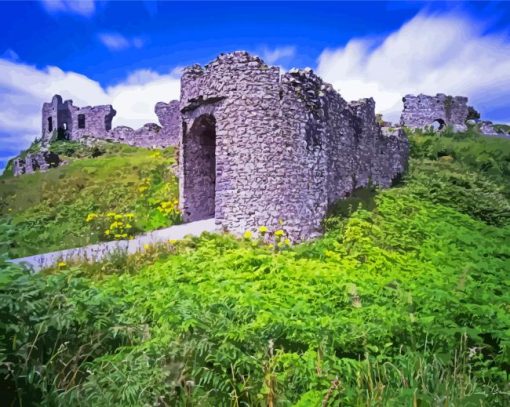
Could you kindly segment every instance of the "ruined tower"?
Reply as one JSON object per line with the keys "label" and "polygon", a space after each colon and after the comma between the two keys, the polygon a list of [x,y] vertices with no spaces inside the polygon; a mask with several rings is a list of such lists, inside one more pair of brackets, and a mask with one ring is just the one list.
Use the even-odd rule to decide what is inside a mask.
{"label": "ruined tower", "polygon": [[86,136],[93,136],[99,138],[105,138],[112,126],[112,120],[116,113],[111,105],[96,106],[90,107],[90,106],[81,108],[74,106],[72,100],[67,100],[63,103],[61,95],[54,95],[51,102],[43,104],[42,113],[42,139],[43,144],[47,144],[53,138],[72,140],[78,140]]}
{"label": "ruined tower", "polygon": [[400,132],[383,132],[376,122],[373,98],[347,103],[330,85],[325,83],[309,69],[291,71],[281,76],[279,68],[266,65],[261,59],[242,51],[222,55],[204,67],[194,65],[184,70],[181,80],[181,93],[180,204],[185,220],[190,221],[214,217],[218,227],[237,233],[265,226],[273,230],[283,227],[294,241],[316,236],[320,231],[320,225],[329,205],[360,187],[373,183],[387,188],[396,177],[404,171],[408,150],[407,138]]}

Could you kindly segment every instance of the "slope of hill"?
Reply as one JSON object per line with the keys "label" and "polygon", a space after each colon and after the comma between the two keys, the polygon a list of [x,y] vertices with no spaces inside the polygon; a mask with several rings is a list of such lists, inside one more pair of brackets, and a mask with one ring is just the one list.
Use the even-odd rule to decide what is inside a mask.
{"label": "slope of hill", "polygon": [[61,249],[76,247],[104,240],[125,238],[141,232],[164,227],[179,222],[180,218],[176,206],[178,189],[177,180],[170,167],[175,163],[174,149],[152,150],[111,143],[100,142],[89,147],[76,142],[56,142],[50,148],[70,163],[43,173],[26,174],[19,177],[11,177],[8,167],[5,175],[0,178],[0,222],[14,226],[8,242],[2,243],[8,246],[9,257],[19,257]]}
{"label": "slope of hill", "polygon": [[510,141],[464,134],[437,136],[416,134],[411,136],[412,152],[408,173],[399,185],[385,191],[363,190],[334,207],[325,223],[326,234],[320,240],[290,247],[283,231],[267,231],[271,244],[250,238],[236,239],[227,235],[208,235],[155,248],[131,257],[115,257],[101,264],[67,266],[33,276],[13,266],[4,265],[0,286],[0,367],[4,384],[12,398],[49,405],[120,406],[168,405],[399,406],[505,406],[510,404],[509,374],[510,370]]}

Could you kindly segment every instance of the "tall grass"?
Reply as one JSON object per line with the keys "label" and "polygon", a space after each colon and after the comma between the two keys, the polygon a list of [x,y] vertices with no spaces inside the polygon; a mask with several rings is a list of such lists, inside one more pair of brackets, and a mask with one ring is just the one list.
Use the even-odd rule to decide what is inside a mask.
{"label": "tall grass", "polygon": [[[171,148],[161,152],[115,144],[104,143],[94,147],[88,147],[75,143],[66,142],[52,146],[61,153],[70,154],[69,164],[43,173],[28,174],[18,177],[5,176],[0,178],[0,219],[14,226],[12,241],[8,249],[10,257],[19,257],[56,250],[81,246],[101,241],[105,237],[103,232],[94,222],[87,222],[87,214],[132,213],[136,216],[132,225],[138,233],[171,225],[175,220],[158,210],[160,203],[177,199],[177,180],[170,167],[174,164],[174,152]],[[100,155],[94,158],[94,149],[100,149]]]}

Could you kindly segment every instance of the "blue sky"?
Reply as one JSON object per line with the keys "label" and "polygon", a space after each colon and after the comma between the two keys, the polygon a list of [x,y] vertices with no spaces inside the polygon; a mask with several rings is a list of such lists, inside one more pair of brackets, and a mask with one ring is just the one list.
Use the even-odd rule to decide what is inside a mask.
{"label": "blue sky", "polygon": [[179,98],[179,68],[194,63],[207,63],[220,53],[241,49],[250,51],[285,69],[310,66],[335,86],[346,99],[374,96],[378,109],[391,119],[397,120],[401,107],[400,98],[407,93],[429,93],[442,92],[466,95],[485,118],[510,123],[510,49],[510,2],[447,3],[435,2],[257,2],[110,2],[48,0],[36,2],[0,2],[0,169],[8,158],[27,146],[39,133],[41,103],[57,92],[74,100],[77,105],[112,103],[118,112],[113,125],[127,124],[136,127],[155,119],[153,103]]}

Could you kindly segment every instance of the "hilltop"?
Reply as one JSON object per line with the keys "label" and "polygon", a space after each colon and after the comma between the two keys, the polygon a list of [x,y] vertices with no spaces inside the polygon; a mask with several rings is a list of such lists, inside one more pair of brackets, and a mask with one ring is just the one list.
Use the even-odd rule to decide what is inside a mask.
{"label": "hilltop", "polygon": [[67,164],[41,172],[14,177],[8,167],[0,180],[0,220],[3,229],[8,228],[11,232],[2,243],[10,258],[26,256],[61,249],[77,247],[92,243],[130,237],[136,234],[181,222],[177,205],[178,186],[175,171],[175,150],[172,146],[162,150],[156,150],[100,141],[87,145],[74,141],[59,141],[51,144],[49,151],[58,154]]}
{"label": "hilltop", "polygon": [[509,404],[510,340],[509,334],[510,210],[510,140],[484,137],[472,132],[454,134],[447,131],[441,135],[417,132],[410,135],[410,165],[401,182],[391,189],[363,188],[331,209],[324,223],[325,235],[312,242],[291,246],[273,230],[268,231],[277,241],[269,245],[249,234],[239,240],[227,234],[213,234],[147,249],[142,255],[113,257],[105,263],[62,265],[33,277],[13,266],[4,266],[0,291],[3,372],[8,378],[4,385],[24,401],[57,405],[108,405],[115,406],[168,405],[429,405],[504,406]]}

